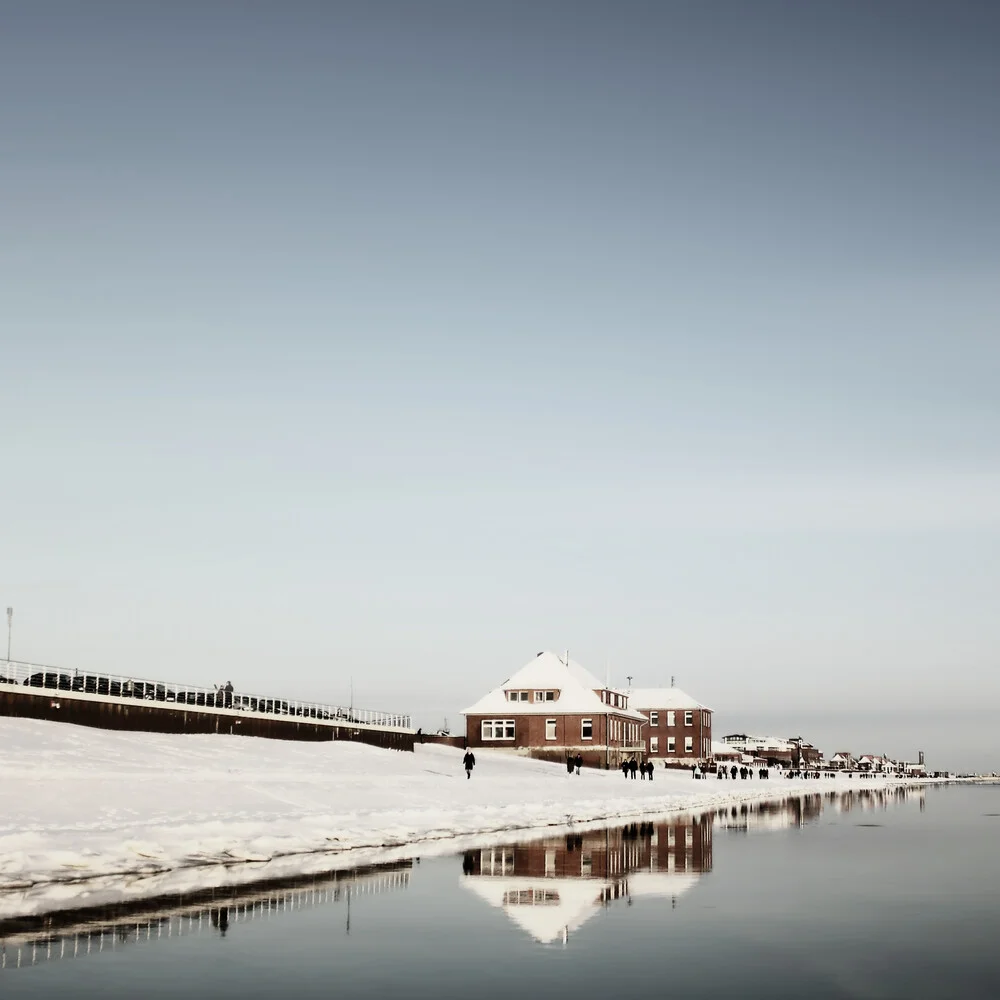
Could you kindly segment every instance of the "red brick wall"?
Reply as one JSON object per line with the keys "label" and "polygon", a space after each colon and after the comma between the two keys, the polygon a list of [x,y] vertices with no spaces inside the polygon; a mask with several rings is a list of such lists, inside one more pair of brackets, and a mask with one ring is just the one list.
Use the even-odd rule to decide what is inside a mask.
{"label": "red brick wall", "polygon": [[[608,715],[562,714],[554,711],[546,715],[522,715],[512,712],[505,715],[469,715],[466,721],[468,747],[529,751],[532,757],[564,763],[568,753],[580,753],[586,766],[603,768],[608,761]],[[511,740],[482,740],[482,721],[502,718],[513,719],[515,723],[515,738]],[[585,741],[581,735],[582,721],[585,717],[593,720],[593,737]],[[556,719],[556,740],[546,740],[546,719]],[[641,725],[635,720],[622,718],[623,724]],[[618,766],[613,747],[611,765]]]}
{"label": "red brick wall", "polygon": [[[658,746],[656,752],[648,751],[651,758],[680,757],[692,762],[709,756],[712,735],[711,718],[712,713],[706,709],[691,709],[693,723],[689,726],[684,724],[686,710],[672,709],[673,710],[641,707],[637,709],[649,718],[654,711],[658,714],[658,725],[654,726],[650,723],[643,728],[643,737],[648,749],[651,745],[650,738],[658,738]],[[667,724],[669,711],[675,712],[675,725],[671,728]],[[685,752],[685,737],[692,737],[692,752]],[[675,738],[675,751],[671,753],[667,751],[669,737]],[[703,754],[703,746],[708,747],[708,752]]]}

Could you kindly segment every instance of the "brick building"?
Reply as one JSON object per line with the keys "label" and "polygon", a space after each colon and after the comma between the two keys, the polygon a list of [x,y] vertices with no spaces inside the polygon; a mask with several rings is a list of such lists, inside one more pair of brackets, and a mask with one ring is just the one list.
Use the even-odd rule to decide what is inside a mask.
{"label": "brick building", "polygon": [[665,688],[645,688],[629,690],[629,704],[647,718],[648,724],[644,731],[647,757],[655,761],[663,761],[666,766],[690,766],[696,762],[709,760],[712,755],[712,711],[679,688],[673,686]]}
{"label": "brick building", "polygon": [[564,762],[568,756],[580,755],[587,767],[618,767],[622,759],[634,757],[641,760],[646,755],[643,730],[648,718],[628,707],[628,693],[604,685],[576,662],[551,652],[543,652],[462,713],[466,718],[466,739],[469,747],[505,750],[542,759]]}

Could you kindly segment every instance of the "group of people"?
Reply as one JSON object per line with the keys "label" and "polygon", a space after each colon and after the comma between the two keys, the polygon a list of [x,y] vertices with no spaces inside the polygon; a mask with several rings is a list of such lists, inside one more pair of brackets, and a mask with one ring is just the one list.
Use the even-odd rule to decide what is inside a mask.
{"label": "group of people", "polygon": [[[720,766],[717,770],[717,779],[722,780],[728,778],[736,780],[737,776],[742,780],[753,779],[754,775],[753,768],[745,766],[738,767],[734,764],[727,770],[724,766]],[[757,775],[758,779],[765,780],[769,778],[769,769],[765,768],[757,768]]]}
{"label": "group of people", "polygon": [[648,775],[649,780],[653,780],[653,774],[654,766],[651,761],[640,763],[634,758],[622,762],[621,768],[623,775],[627,778],[635,779],[637,771],[641,773],[642,779],[645,780]]}
{"label": "group of people", "polygon": [[575,757],[570,755],[567,759],[567,769],[568,773],[573,773],[580,774],[583,762],[582,754],[577,753]]}
{"label": "group of people", "polygon": [[216,705],[222,707],[231,708],[233,704],[233,696],[234,688],[231,681],[227,680],[224,685],[219,685],[215,687],[216,693]]}

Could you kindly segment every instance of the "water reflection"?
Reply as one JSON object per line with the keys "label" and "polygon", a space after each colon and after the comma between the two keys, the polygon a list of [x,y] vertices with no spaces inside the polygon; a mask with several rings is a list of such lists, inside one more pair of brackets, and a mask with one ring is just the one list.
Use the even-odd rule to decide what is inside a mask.
{"label": "water reflection", "polygon": [[678,898],[695,886],[702,875],[712,870],[712,814],[668,821],[634,823],[624,826],[466,852],[463,857],[463,885],[490,905],[501,908],[510,920],[540,943],[567,942],[568,936],[601,909],[624,900],[629,906],[635,896],[660,897],[675,906]]}
{"label": "water reflection", "polygon": [[351,896],[372,895],[408,887],[413,862],[409,860],[314,876],[292,877],[231,889],[210,889],[187,894],[0,921],[0,969],[13,968],[116,950],[139,943],[209,933],[223,937],[243,923],[273,919],[289,912],[346,902],[348,934]]}
{"label": "water reflection", "polygon": [[[699,815],[640,822],[466,851],[461,856],[461,886],[489,905],[501,909],[513,924],[542,944],[564,941],[603,908],[630,904],[638,897],[651,897],[672,908],[713,869],[713,830],[753,833],[799,828],[816,821],[826,808],[838,814],[857,814],[855,825],[878,825],[859,822],[868,813],[909,801],[924,805],[925,789],[896,787],[790,796],[782,800],[724,807]],[[350,898],[408,888],[413,861],[407,861],[277,880],[235,888],[211,889],[155,899],[0,920],[0,970],[28,966],[54,960],[119,950],[144,942],[168,940],[196,934],[231,937],[248,921],[270,920],[291,912],[337,904],[345,905],[345,932],[350,933]]]}
{"label": "water reflection", "polygon": [[773,831],[801,827],[818,820],[825,807],[839,814],[860,813],[887,809],[891,806],[911,802],[917,802],[921,811],[925,808],[925,787],[891,787],[874,789],[861,789],[844,792],[831,792],[790,797],[784,800],[743,804],[717,809],[714,814],[715,827],[749,833]]}

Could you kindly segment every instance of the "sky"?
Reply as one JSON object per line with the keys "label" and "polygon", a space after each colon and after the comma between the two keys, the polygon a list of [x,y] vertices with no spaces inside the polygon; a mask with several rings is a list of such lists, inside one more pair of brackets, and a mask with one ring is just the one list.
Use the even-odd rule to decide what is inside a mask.
{"label": "sky", "polygon": [[0,2],[0,475],[0,605],[13,606],[12,658],[330,701],[413,714],[414,725],[460,727],[460,711],[544,649],[562,650],[617,685],[675,683],[714,708],[717,733],[802,720],[801,735],[857,733],[857,751],[926,752],[944,768],[997,769],[1000,713],[1000,393],[1000,12],[994,3],[616,3]]}

